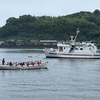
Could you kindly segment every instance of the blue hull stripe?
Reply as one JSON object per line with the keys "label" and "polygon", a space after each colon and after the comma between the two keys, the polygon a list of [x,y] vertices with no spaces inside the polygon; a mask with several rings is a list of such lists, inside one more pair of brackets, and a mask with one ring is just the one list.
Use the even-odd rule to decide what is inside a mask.
{"label": "blue hull stripe", "polygon": [[57,53],[56,53],[51,52],[48,54],[57,55]]}
{"label": "blue hull stripe", "polygon": [[100,54],[94,54],[94,56],[100,56]]}

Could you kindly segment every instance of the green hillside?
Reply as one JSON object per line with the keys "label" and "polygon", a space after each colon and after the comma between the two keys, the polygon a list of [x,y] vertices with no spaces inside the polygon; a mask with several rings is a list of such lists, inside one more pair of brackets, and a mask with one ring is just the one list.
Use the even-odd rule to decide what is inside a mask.
{"label": "green hillside", "polygon": [[91,40],[97,42],[95,43],[100,43],[100,11],[98,10],[93,11],[95,12],[89,12],[83,11],[69,15],[63,16],[54,17],[50,16],[37,16],[27,15],[19,16],[19,18],[12,17],[6,20],[6,24],[0,28],[0,38],[1,40],[12,39],[22,39],[26,40],[35,39],[35,40],[46,39],[67,40],[71,39],[70,38],[69,36],[71,35],[75,35],[76,33],[76,29],[79,28],[80,30],[80,34],[78,36],[77,41],[89,41]]}

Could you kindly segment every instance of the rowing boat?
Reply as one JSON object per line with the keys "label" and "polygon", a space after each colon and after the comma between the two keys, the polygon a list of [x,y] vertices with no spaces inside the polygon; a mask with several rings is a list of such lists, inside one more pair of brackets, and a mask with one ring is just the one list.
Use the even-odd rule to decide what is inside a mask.
{"label": "rowing boat", "polygon": [[39,69],[47,69],[46,64],[47,66],[48,61],[46,62],[42,62],[41,64],[37,64],[31,65],[33,64],[28,65],[24,64],[26,65],[19,65],[21,64],[17,65],[16,64],[10,65],[8,64],[0,65],[0,70],[26,70]]}

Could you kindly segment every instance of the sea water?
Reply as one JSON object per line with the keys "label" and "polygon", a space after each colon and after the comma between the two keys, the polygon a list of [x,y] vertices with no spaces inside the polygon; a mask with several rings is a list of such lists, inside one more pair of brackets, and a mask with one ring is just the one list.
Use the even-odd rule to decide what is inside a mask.
{"label": "sea water", "polygon": [[100,100],[100,60],[98,59],[72,59],[52,58],[46,58],[42,50],[30,49],[0,49],[0,59],[5,58],[5,62],[14,62],[33,61],[41,60],[44,61],[49,61],[48,66],[47,64],[48,69],[46,70],[0,70],[0,100]]}

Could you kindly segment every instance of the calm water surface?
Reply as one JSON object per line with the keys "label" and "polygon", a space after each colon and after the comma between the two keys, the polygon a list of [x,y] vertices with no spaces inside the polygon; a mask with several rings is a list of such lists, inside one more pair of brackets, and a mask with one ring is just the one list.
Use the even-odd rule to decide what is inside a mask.
{"label": "calm water surface", "polygon": [[100,60],[78,59],[55,59],[45,58],[45,57],[44,53],[40,50],[32,49],[0,49],[0,59],[5,58],[6,62],[12,61],[31,61],[40,60],[45,61],[49,61],[48,66],[47,64],[48,70],[0,70],[0,100],[100,100]]}

